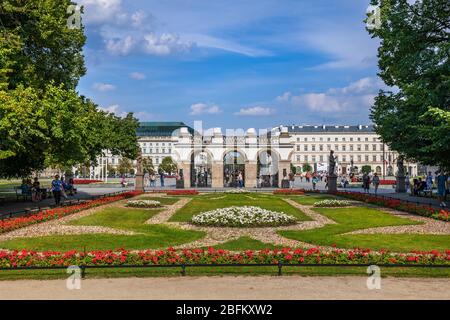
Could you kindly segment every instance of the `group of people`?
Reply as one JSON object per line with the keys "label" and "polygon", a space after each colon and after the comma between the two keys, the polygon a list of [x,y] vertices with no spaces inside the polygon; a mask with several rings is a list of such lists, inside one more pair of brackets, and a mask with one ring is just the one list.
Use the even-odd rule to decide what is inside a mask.
{"label": "group of people", "polygon": [[67,199],[68,195],[73,196],[77,191],[75,187],[74,186],[74,182],[73,178],[71,178],[67,181],[62,177],[58,175],[56,175],[52,181],[51,184],[51,189],[55,202],[56,205],[60,205],[61,201],[61,197]]}
{"label": "group of people", "polygon": [[[419,196],[422,192],[427,191],[432,191],[433,185],[433,181],[437,188],[437,194],[439,202],[441,207],[446,207],[447,195],[450,194],[450,174],[446,174],[442,171],[435,172],[435,178],[433,179],[432,172],[428,172],[427,176],[423,180],[421,177],[413,179],[413,183],[411,189],[411,195]],[[408,176],[407,181],[408,188],[409,186],[409,178]]]}
{"label": "group of people", "polygon": [[244,186],[244,176],[242,171],[235,170],[234,172],[228,171],[225,172],[224,186],[227,187],[232,187],[243,188]]}
{"label": "group of people", "polygon": [[369,193],[371,183],[374,187],[374,191],[375,195],[377,195],[379,186],[380,184],[380,179],[377,173],[375,173],[372,175],[369,173],[364,173],[362,179],[362,184],[364,191],[364,193]]}

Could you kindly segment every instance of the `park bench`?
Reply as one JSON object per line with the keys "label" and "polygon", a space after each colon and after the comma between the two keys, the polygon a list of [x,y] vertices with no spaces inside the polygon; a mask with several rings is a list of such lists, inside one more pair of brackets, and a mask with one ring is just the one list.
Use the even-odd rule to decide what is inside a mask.
{"label": "park bench", "polygon": [[432,195],[432,189],[424,189],[426,190],[422,190],[418,192],[418,195],[421,196],[427,197],[428,194],[431,199]]}
{"label": "park bench", "polygon": [[24,200],[28,200],[28,197],[31,201],[32,192],[31,194],[31,189],[25,188],[27,189],[24,189],[20,186],[16,186],[18,187],[14,187],[14,192],[15,190],[17,200],[19,200],[21,198]]}

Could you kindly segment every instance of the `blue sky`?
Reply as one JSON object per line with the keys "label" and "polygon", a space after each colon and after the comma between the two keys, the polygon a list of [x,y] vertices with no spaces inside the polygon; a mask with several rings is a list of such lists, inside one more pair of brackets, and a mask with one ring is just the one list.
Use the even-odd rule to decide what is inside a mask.
{"label": "blue sky", "polygon": [[237,1],[207,0],[78,0],[85,8],[83,21],[88,39],[85,51],[88,73],[80,82],[78,90],[95,101],[103,108],[121,115],[132,111],[141,121],[183,121],[191,125],[196,120],[203,120],[204,127],[243,128],[261,128],[284,124],[370,124],[368,116],[374,97],[383,84],[377,77],[377,54],[378,41],[369,37],[363,22],[370,0],[241,0]]}

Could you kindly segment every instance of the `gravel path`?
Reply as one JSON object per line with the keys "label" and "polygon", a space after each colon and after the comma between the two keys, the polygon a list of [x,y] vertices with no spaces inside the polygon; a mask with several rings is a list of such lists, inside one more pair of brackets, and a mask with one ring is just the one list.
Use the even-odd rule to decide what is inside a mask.
{"label": "gravel path", "polygon": [[62,218],[32,225],[9,232],[4,234],[0,234],[0,242],[10,240],[17,238],[25,238],[54,235],[76,235],[85,234],[102,233],[124,235],[134,235],[134,232],[111,228],[100,226],[76,226],[64,225],[72,220],[77,220],[84,217],[89,216],[110,207],[116,207],[118,203],[112,203],[110,204],[104,205],[75,213]]}
{"label": "gravel path", "polygon": [[159,224],[167,222],[175,213],[177,211],[183,207],[193,199],[191,198],[183,198],[178,201],[172,205],[166,206],[166,209],[154,216],[150,219],[146,221],[146,224]]}
{"label": "gravel path", "polygon": [[373,300],[408,299],[429,299],[450,300],[450,279],[396,278],[382,278],[380,290],[369,290],[366,285],[367,277],[363,276],[312,277],[290,276],[230,276],[192,277],[188,277],[92,279],[82,280],[80,290],[66,290],[66,280],[49,280],[43,281],[31,280],[9,281],[0,281],[0,300],[15,299],[45,299],[67,300],[71,299],[104,300],[108,299],[119,300],[131,299],[148,300],[281,300],[323,299],[342,300],[342,299]]}

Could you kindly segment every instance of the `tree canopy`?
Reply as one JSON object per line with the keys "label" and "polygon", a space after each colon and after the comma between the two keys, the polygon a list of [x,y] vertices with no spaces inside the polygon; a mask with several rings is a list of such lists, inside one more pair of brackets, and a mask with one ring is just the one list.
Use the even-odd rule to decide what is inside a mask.
{"label": "tree canopy", "polygon": [[0,177],[26,176],[35,171],[43,170],[47,166],[62,167],[94,161],[105,150],[109,150],[114,154],[132,158],[136,157],[138,148],[136,134],[138,123],[131,113],[123,118],[101,110],[95,103],[76,92],[78,81],[86,72],[82,50],[85,40],[83,27],[72,29],[67,27],[67,7],[73,3],[69,0],[5,0],[0,3]]}
{"label": "tree canopy", "polygon": [[428,165],[438,165],[445,169],[450,170],[450,67],[449,63],[450,47],[450,2],[446,0],[419,0],[411,4],[406,0],[373,0],[372,4],[380,8],[381,26],[367,30],[371,35],[380,39],[381,43],[378,52],[380,76],[388,86],[392,87],[392,91],[380,91],[371,112],[371,118],[377,126],[376,131],[391,148],[410,159]]}

